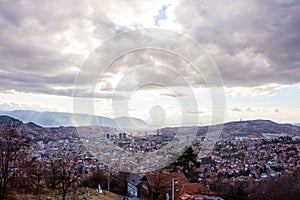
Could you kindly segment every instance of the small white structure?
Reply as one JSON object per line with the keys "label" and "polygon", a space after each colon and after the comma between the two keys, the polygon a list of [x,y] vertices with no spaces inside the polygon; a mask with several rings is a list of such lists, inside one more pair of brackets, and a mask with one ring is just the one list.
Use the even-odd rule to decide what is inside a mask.
{"label": "small white structure", "polygon": [[96,191],[98,194],[103,194],[103,192],[101,188],[100,184],[98,184],[98,189],[97,187]]}

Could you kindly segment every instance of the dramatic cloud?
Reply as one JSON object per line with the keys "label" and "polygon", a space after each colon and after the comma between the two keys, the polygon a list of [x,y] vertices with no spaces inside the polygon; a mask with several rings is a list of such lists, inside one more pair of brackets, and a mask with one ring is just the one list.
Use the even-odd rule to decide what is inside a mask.
{"label": "dramatic cloud", "polygon": [[[75,78],[76,72],[80,66],[84,58],[83,54],[76,49],[76,43],[82,45],[84,49],[91,45],[91,40],[88,34],[84,37],[79,37],[79,28],[82,34],[87,33],[88,27],[88,23],[81,9],[87,6],[81,3],[69,3],[65,2],[60,5],[54,2],[41,3],[43,2],[9,1],[5,2],[3,0],[0,4],[0,25],[1,29],[0,40],[0,63],[2,71],[0,80],[1,90],[3,91],[12,89],[17,91],[52,94],[51,93],[66,95],[55,87],[70,87]],[[69,7],[68,11],[62,10],[62,8]],[[69,52],[74,48],[73,53]],[[78,46],[79,51],[82,46]],[[71,41],[74,37],[75,41]]]}
{"label": "dramatic cloud", "polygon": [[[133,96],[137,98],[132,102],[133,106],[130,110],[138,116],[145,116],[140,110],[146,107],[150,109],[155,99],[162,100],[156,104],[177,107],[172,101],[180,100],[184,111],[194,117],[194,114],[209,119],[209,112],[202,110],[201,105],[211,106],[210,91],[202,94],[201,91],[219,86],[221,82],[205,51],[216,64],[224,83],[224,87],[229,106],[228,113],[238,120],[241,114],[256,118],[255,113],[259,112],[262,117],[269,115],[283,121],[283,117],[294,119],[299,113],[295,111],[298,106],[296,99],[300,84],[300,2],[296,0],[268,0],[264,1],[254,0],[234,0],[229,2],[222,0],[211,1],[207,0],[198,1],[186,0],[159,0],[154,2],[138,1],[122,1],[112,0],[107,2],[92,0],[88,1],[72,0],[42,2],[33,0],[18,0],[12,1],[2,0],[0,5],[0,94],[6,97],[1,104],[0,109],[27,108],[31,94],[38,95],[36,103],[46,95],[53,97],[47,106],[59,98],[64,98],[71,102],[71,96],[94,98],[97,105],[101,110],[114,100],[119,101]],[[143,28],[160,28],[184,34],[202,46],[204,51],[195,50],[195,46],[180,37],[164,37],[160,34],[147,38],[147,44],[154,46],[173,47],[172,52],[161,48],[137,49],[137,44],[146,38],[129,35],[121,40],[109,40],[114,36],[119,36],[134,30],[138,30]],[[97,47],[104,47],[100,53],[103,59],[115,55],[103,73],[100,67],[103,60],[92,59],[94,66],[87,70],[82,66],[92,66],[87,59]],[[178,115],[177,111],[166,111],[166,121],[173,121]],[[125,46],[134,51],[122,52],[120,47]],[[266,113],[257,108],[270,106]],[[194,94],[197,97],[193,105],[189,105]],[[278,101],[271,98],[282,92]],[[134,96],[136,90],[142,90],[141,94]],[[200,63],[200,66],[193,66],[193,62]],[[184,60],[190,56],[195,60]],[[36,109],[46,110],[40,105]],[[72,90],[77,82],[76,91]],[[281,102],[290,101],[285,105]],[[111,108],[104,112],[110,113]],[[20,105],[12,104],[17,101]],[[172,114],[174,118],[167,118]],[[70,110],[72,105],[67,105]],[[273,100],[269,104],[268,99]],[[148,100],[152,95],[153,99]],[[26,101],[26,105],[21,103]]]}
{"label": "dramatic cloud", "polygon": [[[133,29],[158,24],[160,20],[166,20],[169,7],[177,4],[170,4],[156,3],[153,7],[152,13],[144,11],[150,5],[136,1],[130,3],[111,1],[104,4],[94,1],[69,1],[57,2],[53,1],[45,3],[36,1],[1,1],[0,6],[0,59],[1,71],[0,88],[2,92],[12,90],[28,92],[64,95],[71,95],[71,88],[77,73],[88,54],[103,41],[114,34]],[[232,1],[228,3],[221,1],[205,1],[200,2],[194,1],[180,1],[171,15],[173,22],[183,27],[183,31],[192,37],[204,47],[218,65],[226,86],[258,86],[272,83],[285,84],[296,84],[300,81],[299,64],[299,53],[300,40],[299,36],[300,18],[298,1]],[[164,53],[163,59],[155,54],[144,54],[137,52],[118,61],[119,66],[116,71],[121,72],[123,68],[131,67],[135,64],[142,64],[161,60],[162,64],[170,66],[176,66],[176,70],[183,76],[188,78],[190,83],[200,86],[204,84],[204,80],[187,67],[186,63],[179,59]],[[155,78],[157,82],[163,80],[171,85],[181,85],[180,81],[161,74]],[[144,24],[140,17],[144,12],[150,22]],[[144,79],[146,73],[136,74],[137,80]],[[203,75],[209,78],[209,71],[204,69]],[[184,43],[181,48],[188,48]]]}
{"label": "dramatic cloud", "polygon": [[176,14],[178,22],[181,23],[185,30],[205,48],[215,61],[221,71],[224,81],[227,86],[257,86],[270,83],[287,84],[295,84],[299,82],[300,78],[299,56],[300,38],[300,2],[296,0],[292,1],[234,1],[226,2],[221,0],[213,1],[204,0],[200,2],[196,1],[182,1],[177,10]]}

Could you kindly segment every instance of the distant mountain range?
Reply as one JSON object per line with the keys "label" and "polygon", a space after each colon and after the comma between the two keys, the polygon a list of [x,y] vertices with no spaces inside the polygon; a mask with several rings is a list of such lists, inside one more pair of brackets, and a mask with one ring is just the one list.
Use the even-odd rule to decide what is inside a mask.
{"label": "distant mountain range", "polygon": [[3,125],[19,124],[19,130],[26,134],[33,142],[39,141],[43,140],[46,144],[49,141],[53,141],[62,139],[79,140],[79,135],[76,128],[74,127],[43,127],[36,124],[32,122],[26,123],[24,123],[21,121],[8,116],[0,116],[0,130]]}
{"label": "distant mountain range", "polygon": [[140,119],[136,118],[129,117],[125,117],[117,118],[113,119],[101,116],[95,116],[83,114],[77,114],[58,112],[40,112],[29,110],[15,110],[13,111],[0,111],[0,115],[6,115],[20,120],[26,123],[33,122],[39,125],[47,127],[68,126],[103,126],[115,128],[119,127],[131,129],[136,129],[142,127],[146,127],[147,123]]}
{"label": "distant mountain range", "polygon": [[[289,124],[279,124],[275,122],[268,120],[251,120],[247,121],[240,121],[230,122],[223,124],[222,130],[219,138],[233,139],[237,137],[246,137],[259,138],[264,137],[268,135],[281,135],[300,136],[300,127],[295,125]],[[180,133],[184,128],[185,132],[193,132],[197,129],[197,135],[201,136],[206,134],[209,130],[209,126],[201,126],[196,129],[192,127],[182,127]],[[178,132],[179,128],[177,127],[172,127],[168,128],[164,128],[160,130],[160,134],[164,135],[172,135],[177,132]],[[212,131],[215,127],[221,127],[221,125],[214,125],[210,127]],[[219,131],[219,128],[215,129]]]}
{"label": "distant mountain range", "polygon": [[[77,138],[95,134],[96,135],[100,133],[112,133],[116,131],[114,128],[106,127],[93,126],[71,127],[44,127],[37,125],[33,122],[25,123],[21,122],[21,121],[8,116],[0,116],[0,126],[1,126],[18,122],[21,123],[21,130],[25,133],[31,138],[35,141],[42,140],[46,141],[49,140],[69,139],[73,140]],[[249,121],[241,121],[225,123],[222,130],[220,138],[232,139],[236,137],[251,137],[262,138],[266,136],[266,134],[271,134],[281,136],[282,134],[292,136],[300,136],[300,127],[295,125],[287,124],[279,124],[272,121],[266,120],[253,120]],[[172,127],[168,128],[164,128],[160,130],[160,135],[173,135],[171,134],[176,133],[179,128],[180,127]],[[198,135],[205,135],[208,129],[208,126],[202,126],[198,128]],[[195,127],[184,127],[185,132],[189,133],[191,129],[195,129]]]}

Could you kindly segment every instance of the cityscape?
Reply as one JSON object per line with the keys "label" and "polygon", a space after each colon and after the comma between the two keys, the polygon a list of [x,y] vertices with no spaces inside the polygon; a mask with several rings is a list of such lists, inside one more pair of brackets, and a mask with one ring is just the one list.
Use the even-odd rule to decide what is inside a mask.
{"label": "cityscape", "polygon": [[202,0],[179,0],[131,1],[111,0],[107,1],[87,0],[38,1],[32,0],[0,0],[0,200],[283,200],[300,200],[300,0],[275,0],[271,1],[249,0],[216,1]]}
{"label": "cityscape", "polygon": [[[274,198],[272,188],[264,186],[263,194],[258,194],[256,190],[266,184],[277,183],[289,180],[284,184],[291,184],[288,194],[284,191],[278,192],[278,196],[283,195],[290,198],[295,198],[299,195],[300,159],[300,127],[288,124],[279,124],[265,120],[242,121],[225,123],[219,139],[215,143],[212,150],[205,155],[201,154],[206,138],[205,131],[207,127],[199,127],[197,132],[187,144],[185,136],[182,142],[176,136],[177,128],[163,128],[144,135],[134,136],[129,132],[117,132],[116,128],[102,127],[77,127],[83,131],[91,133],[91,137],[80,138],[75,127],[42,127],[31,122],[25,123],[7,116],[0,116],[1,134],[8,133],[10,137],[15,139],[22,136],[14,135],[14,131],[27,134],[22,135],[23,140],[19,139],[20,147],[14,150],[16,155],[10,155],[12,160],[2,160],[8,163],[11,169],[7,171],[9,180],[13,181],[16,175],[21,182],[17,185],[9,186],[9,188],[18,191],[26,187],[26,195],[39,194],[35,198],[61,198],[89,199],[88,195],[98,195],[101,199],[100,194],[84,189],[91,186],[96,188],[99,183],[102,189],[115,193],[128,199],[170,199],[173,193],[175,199],[256,199],[261,197],[265,199]],[[10,148],[5,147],[6,135],[2,135],[5,140],[0,141],[2,150],[6,151]],[[22,159],[23,166],[15,163],[17,159]],[[186,132],[195,129],[191,127],[185,127]],[[98,175],[96,183],[92,181],[96,173]],[[72,188],[83,188],[80,193]],[[46,193],[46,188],[57,192]],[[86,145],[88,139],[96,142]],[[186,147],[177,155],[173,153],[180,152],[182,146]],[[27,171],[34,167],[37,171]],[[106,133],[96,135],[97,131]],[[234,128],[240,127],[239,132]],[[6,171],[2,168],[1,174]],[[21,153],[22,157],[16,156]],[[161,153],[157,156],[157,152]]]}

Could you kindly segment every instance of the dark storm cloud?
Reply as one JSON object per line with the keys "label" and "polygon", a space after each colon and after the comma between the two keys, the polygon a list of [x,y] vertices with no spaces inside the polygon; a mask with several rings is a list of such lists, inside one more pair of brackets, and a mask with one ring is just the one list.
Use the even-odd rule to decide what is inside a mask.
{"label": "dark storm cloud", "polygon": [[[90,30],[90,23],[96,27],[101,26],[103,30],[109,30],[108,34],[102,31],[102,37],[108,37],[114,33],[115,27],[113,23],[109,20],[104,12],[100,10],[95,14],[89,14],[89,6],[88,2],[78,1],[49,2],[31,1],[0,1],[0,69],[1,73],[0,86],[2,92],[13,90],[25,92],[41,93],[63,95],[71,96],[73,83],[76,77],[76,71],[82,64],[85,58],[82,52],[77,52],[77,50],[92,50],[92,43],[91,38],[96,36],[97,28]],[[66,50],[73,45],[71,40],[80,45],[77,49]]]}
{"label": "dark storm cloud", "polygon": [[300,77],[300,2],[296,0],[292,1],[234,1],[226,2],[221,0],[217,1],[208,1],[183,1],[177,10],[177,19],[183,26],[185,31],[203,45],[219,67],[226,85],[233,86],[239,85],[252,86],[270,83],[289,84],[299,83]]}

